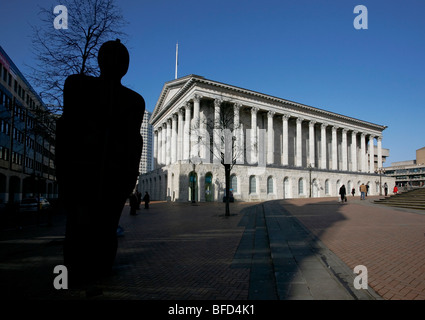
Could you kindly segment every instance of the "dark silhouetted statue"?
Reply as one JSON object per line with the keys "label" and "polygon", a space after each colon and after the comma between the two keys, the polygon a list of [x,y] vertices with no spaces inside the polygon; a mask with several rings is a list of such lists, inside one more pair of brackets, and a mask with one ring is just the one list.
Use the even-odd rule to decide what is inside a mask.
{"label": "dark silhouetted statue", "polygon": [[78,74],[69,76],[65,81],[63,114],[57,122],[56,137],[56,168],[60,202],[67,215],[66,232],[64,246],[64,263],[68,269],[70,287],[73,283],[89,282],[109,273],[112,269],[117,250],[117,228],[126,200],[133,190],[137,181],[139,164],[143,143],[140,131],[145,109],[145,103],[142,96],[122,85],[121,78],[126,74],[129,64],[129,54],[125,46],[117,40],[104,43],[98,52],[98,61],[101,73],[99,77],[95,77]]}

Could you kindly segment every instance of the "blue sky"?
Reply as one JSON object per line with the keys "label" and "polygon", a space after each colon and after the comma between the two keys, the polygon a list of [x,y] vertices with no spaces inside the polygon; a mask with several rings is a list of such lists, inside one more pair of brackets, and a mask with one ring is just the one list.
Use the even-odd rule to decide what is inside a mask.
{"label": "blue sky", "polygon": [[[126,30],[128,37],[125,42],[131,57],[129,72],[123,79],[123,84],[143,95],[149,111],[153,110],[164,83],[174,79],[175,65],[175,45],[179,41],[179,77],[190,74],[197,74],[207,78],[320,108],[375,123],[388,126],[383,135],[383,147],[391,150],[385,167],[392,162],[416,159],[416,150],[425,146],[424,122],[425,114],[425,2],[421,0],[355,0],[261,0],[178,0],[117,0],[129,25]],[[27,71],[25,66],[33,63],[30,47],[31,23],[38,23],[37,6],[48,7],[59,4],[60,0],[17,0],[1,2],[0,7],[0,43],[23,73]],[[368,30],[356,30],[352,24],[357,14],[353,13],[355,5],[365,5],[368,10]]]}

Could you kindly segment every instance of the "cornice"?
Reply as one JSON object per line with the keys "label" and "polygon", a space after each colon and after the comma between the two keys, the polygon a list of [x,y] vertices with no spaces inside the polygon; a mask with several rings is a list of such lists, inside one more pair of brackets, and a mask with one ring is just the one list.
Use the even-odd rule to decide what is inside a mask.
{"label": "cornice", "polygon": [[[314,107],[277,97],[250,90],[219,82],[210,80],[200,76],[193,74],[171,81],[165,83],[160,97],[156,105],[150,121],[153,123],[162,116],[165,111],[174,104],[192,88],[197,84],[220,89],[216,91],[226,90],[247,96],[261,101],[270,102],[275,108],[277,103],[279,107],[292,107],[298,113],[310,114],[313,113],[324,118],[328,121],[333,119],[340,120],[354,124],[368,127],[371,129],[381,131],[385,130],[387,126],[376,124],[366,121],[346,116],[319,108]],[[182,84],[183,82],[184,84],[180,90],[168,101],[166,105],[162,105],[163,102],[168,92],[173,88]],[[287,113],[289,111],[285,109],[283,112]]]}

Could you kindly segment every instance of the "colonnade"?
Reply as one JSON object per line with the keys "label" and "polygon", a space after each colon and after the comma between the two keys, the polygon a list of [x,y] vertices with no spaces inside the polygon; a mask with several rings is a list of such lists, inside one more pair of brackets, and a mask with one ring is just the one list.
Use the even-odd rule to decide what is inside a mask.
{"label": "colonnade", "polygon": [[[382,136],[378,133],[362,131],[356,127],[350,128],[345,124],[332,119],[328,122],[273,110],[261,109],[257,106],[244,106],[241,102],[233,103],[234,113],[234,130],[233,134],[236,138],[236,148],[250,154],[238,153],[236,162],[242,165],[247,158],[250,164],[258,163],[260,150],[264,150],[264,154],[267,164],[287,166],[292,163],[295,167],[303,167],[303,156],[308,156],[307,162],[309,167],[323,169],[371,173],[375,172],[375,149],[374,140],[377,139],[377,167],[382,168]],[[154,158],[156,167],[172,164],[178,161],[188,161],[191,157],[199,155],[203,159],[209,159],[209,150],[207,146],[196,143],[199,134],[194,132],[193,128],[207,129],[204,121],[200,121],[208,116],[200,112],[201,96],[195,95],[175,112],[171,113],[154,127]],[[266,145],[262,145],[258,123],[258,112],[267,113]],[[289,121],[295,121],[295,136],[294,151],[292,156],[289,151]],[[215,98],[213,110],[209,116],[213,117],[217,130],[220,111],[223,101]],[[276,150],[275,135],[275,126],[277,121],[282,121],[282,129],[280,150]],[[251,113],[250,128],[241,122],[240,112],[242,108],[249,108]],[[308,122],[308,145],[304,148],[308,155],[303,155],[303,139],[306,135],[302,126]],[[212,138],[215,145],[220,145],[220,136],[215,132]],[[261,148],[248,148],[248,142],[256,142]],[[280,152],[280,163],[276,162],[275,151]],[[330,146],[328,146],[328,131],[330,131]],[[290,155],[295,158],[290,160]],[[316,144],[316,140],[321,142]]]}

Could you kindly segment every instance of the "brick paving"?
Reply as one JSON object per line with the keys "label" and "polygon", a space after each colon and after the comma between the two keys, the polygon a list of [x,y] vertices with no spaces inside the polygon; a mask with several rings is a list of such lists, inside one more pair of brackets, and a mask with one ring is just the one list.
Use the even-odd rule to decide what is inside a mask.
{"label": "brick paving", "polygon": [[370,197],[365,201],[361,201],[356,197],[349,199],[348,204],[340,204],[335,200],[323,199],[304,199],[284,200],[279,203],[298,219],[333,252],[353,270],[356,265],[363,265],[367,267],[368,273],[368,283],[380,296],[387,300],[425,300],[425,215],[419,211],[385,207],[371,202],[378,197]]}
{"label": "brick paving", "polygon": [[[223,214],[224,205],[220,203],[194,205],[183,203],[163,203],[160,210],[156,209],[154,203],[149,210],[140,209],[140,215],[133,217],[124,212],[121,224],[125,230],[125,236],[119,240],[120,249],[117,261],[118,268],[127,269],[123,276],[112,279],[112,285],[127,287],[127,294],[122,298],[137,299],[246,299],[248,294],[249,269],[231,268],[232,261],[244,228],[238,226],[241,215],[233,215],[225,218]],[[142,228],[146,224],[150,228]]]}
{"label": "brick paving", "polygon": [[[140,209],[138,216],[130,216],[128,205],[124,209],[120,223],[125,230],[124,236],[119,238],[119,246],[113,275],[95,285],[103,290],[102,299],[152,299],[156,300],[169,299],[224,299],[228,300],[247,299],[249,283],[249,268],[232,268],[232,260],[245,227],[239,225],[243,209],[251,204],[231,204],[235,213],[228,217],[224,217],[224,203],[214,203],[195,205],[184,203],[152,203],[149,210]],[[62,242],[64,231],[64,221],[57,220],[53,227],[26,227],[20,232],[12,230],[2,232],[0,239],[0,282],[2,287],[9,290],[1,290],[1,295],[9,298],[52,299],[79,299],[85,297],[85,288],[58,291],[53,288],[53,269],[55,265],[62,264]]]}
{"label": "brick paving", "polygon": [[[361,202],[357,198],[349,198],[348,204],[340,204],[333,198],[278,200],[264,206],[264,222],[258,225],[260,216],[253,216],[253,203],[232,203],[232,216],[224,217],[224,203],[152,203],[150,210],[140,209],[138,216],[130,216],[128,206],[123,211],[121,223],[125,230],[124,237],[119,238],[119,247],[113,274],[95,285],[104,292],[100,295],[94,295],[89,299],[166,300],[232,300],[261,299],[261,282],[268,286],[265,298],[273,296],[273,285],[258,278],[254,283],[255,268],[269,275],[271,260],[262,254],[271,250],[264,247],[257,240],[267,237],[274,244],[271,251],[272,257],[275,250],[284,248],[276,242],[281,237],[273,226],[274,221],[286,221],[285,215],[278,214],[279,206],[294,216],[346,265],[349,271],[361,264],[368,268],[369,286],[385,300],[425,300],[425,215],[411,210],[389,208],[372,203],[373,197]],[[0,290],[2,299],[87,299],[85,288],[58,291],[53,288],[53,267],[62,263],[62,244],[64,232],[64,219],[60,216],[53,216],[53,226],[24,226],[23,230],[9,229],[0,231]],[[303,244],[288,238],[288,246],[295,248]],[[276,274],[277,290],[281,281],[282,274]],[[313,257],[303,260],[303,267],[310,263]]]}

